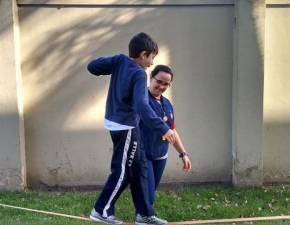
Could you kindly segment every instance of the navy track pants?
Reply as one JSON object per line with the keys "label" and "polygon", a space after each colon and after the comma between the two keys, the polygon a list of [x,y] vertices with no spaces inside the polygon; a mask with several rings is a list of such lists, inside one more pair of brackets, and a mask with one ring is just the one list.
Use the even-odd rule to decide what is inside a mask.
{"label": "navy track pants", "polygon": [[104,217],[115,215],[114,209],[114,205],[117,200],[126,187],[130,184],[131,192],[136,211],[136,213],[147,216],[157,215],[149,201],[147,174],[148,168],[145,153],[141,145],[139,128],[134,128],[129,130],[114,131],[110,131],[111,138],[113,142],[113,153],[111,163],[111,172],[103,189],[99,197],[96,202],[94,207],[97,212]]}

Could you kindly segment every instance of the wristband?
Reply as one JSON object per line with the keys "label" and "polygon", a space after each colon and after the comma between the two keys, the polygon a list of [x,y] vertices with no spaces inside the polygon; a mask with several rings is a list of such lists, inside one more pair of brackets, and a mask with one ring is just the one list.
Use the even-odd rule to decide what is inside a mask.
{"label": "wristband", "polygon": [[182,152],[184,153],[180,153],[179,158],[183,158],[184,156],[188,156],[188,153],[186,152]]}

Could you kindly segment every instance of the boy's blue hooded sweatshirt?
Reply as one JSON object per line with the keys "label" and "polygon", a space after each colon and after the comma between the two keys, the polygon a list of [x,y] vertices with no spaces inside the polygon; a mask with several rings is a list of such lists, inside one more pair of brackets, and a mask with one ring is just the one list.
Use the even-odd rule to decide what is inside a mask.
{"label": "boy's blue hooded sweatshirt", "polygon": [[162,135],[163,135],[169,130],[169,126],[162,121],[151,108],[148,101],[147,76],[146,72],[135,62],[127,56],[122,54],[114,56],[98,58],[90,62],[87,67],[89,72],[94,75],[111,75],[111,77],[106,104],[105,119],[124,125],[137,127],[141,118],[145,125]]}

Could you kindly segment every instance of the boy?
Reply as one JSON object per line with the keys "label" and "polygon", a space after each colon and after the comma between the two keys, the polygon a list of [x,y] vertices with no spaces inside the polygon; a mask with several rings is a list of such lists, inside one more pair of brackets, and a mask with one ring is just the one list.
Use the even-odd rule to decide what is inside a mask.
{"label": "boy", "polygon": [[111,172],[105,185],[91,212],[90,218],[95,221],[102,222],[108,224],[121,224],[124,222],[115,216],[114,209],[114,205],[120,195],[126,187],[130,184],[131,193],[136,211],[135,224],[139,225],[152,224],[160,225],[167,224],[167,221],[156,217],[156,213],[149,202],[147,178],[147,164],[144,151],[141,147],[140,135],[138,126],[140,117],[146,125],[162,135],[172,144],[175,142],[175,133],[155,113],[149,105],[148,99],[147,80],[147,75],[145,70],[153,64],[153,60],[158,51],[158,45],[152,40],[150,36],[144,33],[139,33],[132,38],[129,44],[129,57],[122,54],[109,57],[102,57],[92,61],[88,64],[87,68],[90,73],[94,75],[111,75],[110,84],[106,104],[106,108],[104,124],[105,128],[109,130],[113,144],[113,153],[111,161]]}

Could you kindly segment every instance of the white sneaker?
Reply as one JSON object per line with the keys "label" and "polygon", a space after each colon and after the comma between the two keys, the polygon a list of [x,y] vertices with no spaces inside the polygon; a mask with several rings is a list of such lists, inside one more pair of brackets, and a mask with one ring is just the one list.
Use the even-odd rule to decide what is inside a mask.
{"label": "white sneaker", "polygon": [[139,214],[137,214],[135,220],[135,224],[138,225],[165,225],[169,222],[166,220],[162,219],[155,216],[142,216]]}
{"label": "white sneaker", "polygon": [[113,215],[107,217],[103,217],[97,212],[96,212],[94,208],[93,208],[90,215],[90,219],[94,221],[101,222],[107,224],[122,224],[123,222],[122,220],[118,218]]}

